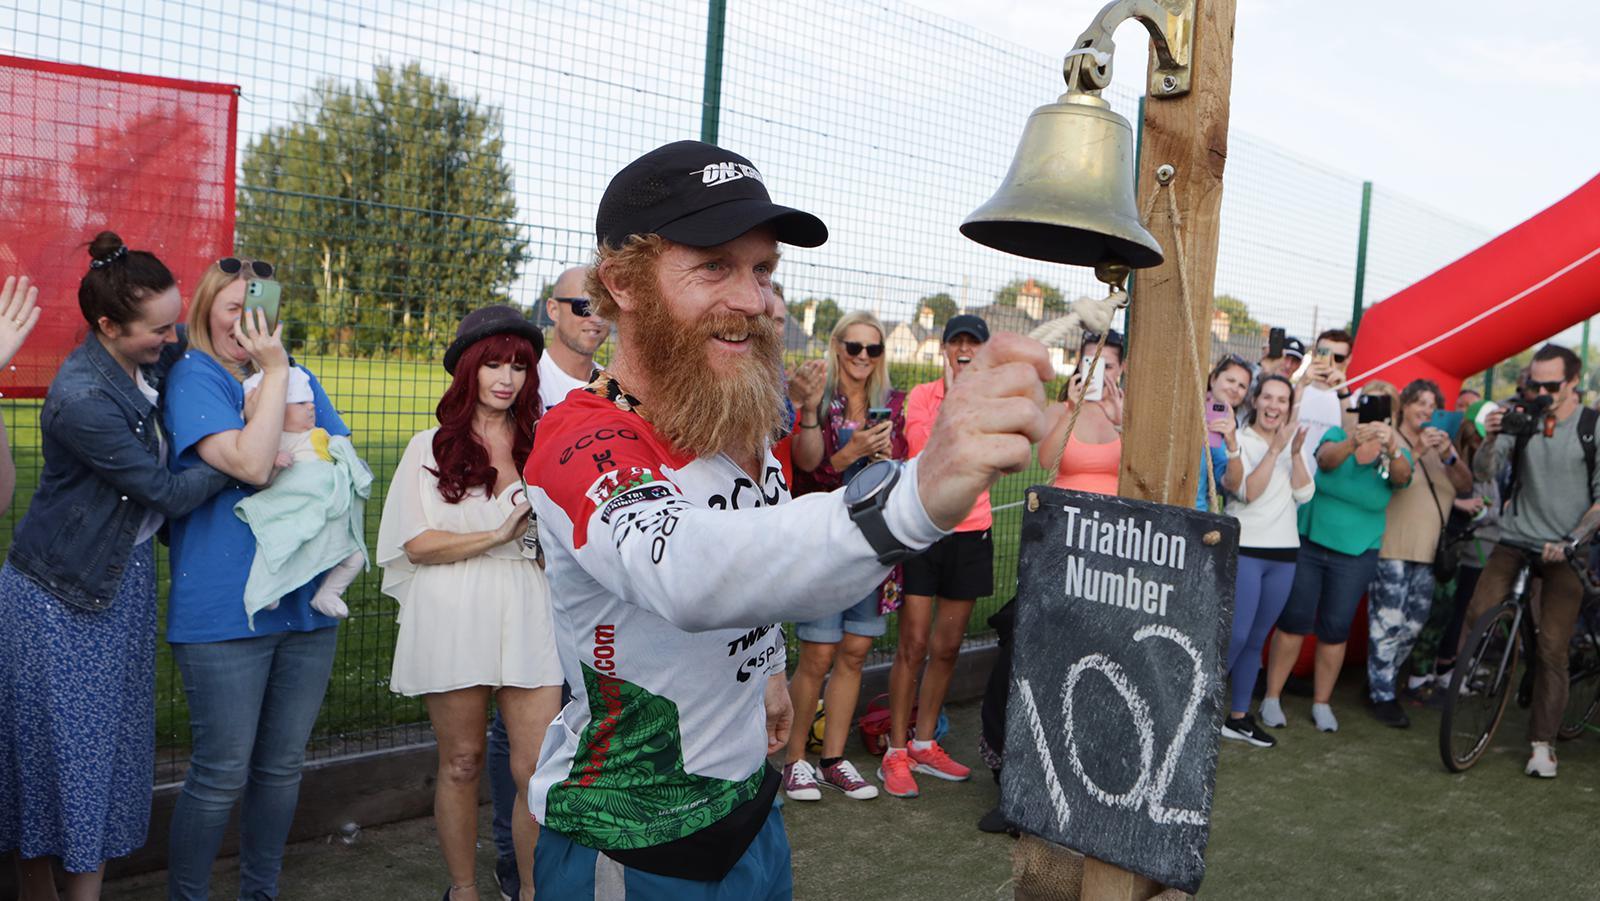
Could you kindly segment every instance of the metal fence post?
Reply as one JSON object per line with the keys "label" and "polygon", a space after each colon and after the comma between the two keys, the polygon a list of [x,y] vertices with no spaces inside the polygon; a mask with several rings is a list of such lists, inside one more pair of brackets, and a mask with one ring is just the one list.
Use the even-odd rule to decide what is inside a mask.
{"label": "metal fence post", "polygon": [[1590,335],[1592,318],[1586,319],[1583,324],[1582,335],[1582,344],[1580,356],[1583,369],[1587,371],[1589,359],[1590,346]]}
{"label": "metal fence post", "polygon": [[706,143],[716,144],[718,138],[726,12],[726,0],[709,0],[703,90],[703,103],[701,129],[701,140]]}
{"label": "metal fence post", "polygon": [[1363,312],[1364,300],[1364,290],[1372,190],[1373,182],[1364,180],[1363,184],[1354,290],[1351,329],[1352,335],[1358,331]]}

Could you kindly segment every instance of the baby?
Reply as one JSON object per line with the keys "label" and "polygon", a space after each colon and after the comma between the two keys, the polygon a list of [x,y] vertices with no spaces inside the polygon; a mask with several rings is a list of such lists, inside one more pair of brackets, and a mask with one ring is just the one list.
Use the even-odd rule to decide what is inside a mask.
{"label": "baby", "polygon": [[[271,483],[235,504],[236,515],[249,524],[258,542],[243,600],[253,628],[253,615],[260,610],[277,608],[278,599],[326,571],[311,601],[312,609],[329,617],[346,618],[350,611],[341,596],[366,565],[367,557],[363,525],[364,501],[370,496],[371,472],[356,454],[348,437],[333,436],[315,425],[316,411],[309,373],[298,367],[291,367],[286,395],[283,428]],[[247,419],[254,417],[254,395],[263,377],[258,373],[245,381]]]}

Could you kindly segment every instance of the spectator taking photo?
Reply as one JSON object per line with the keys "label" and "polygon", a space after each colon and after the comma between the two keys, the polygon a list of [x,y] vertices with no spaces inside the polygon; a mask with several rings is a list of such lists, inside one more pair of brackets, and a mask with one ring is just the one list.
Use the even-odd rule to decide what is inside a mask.
{"label": "spectator taking photo", "polygon": [[[1525,381],[1535,415],[1528,434],[1504,434],[1505,410],[1494,410],[1485,419],[1486,438],[1473,463],[1477,480],[1491,479],[1509,463],[1513,474],[1501,521],[1501,537],[1525,544],[1543,544],[1541,609],[1529,731],[1530,753],[1524,772],[1547,779],[1557,776],[1557,760],[1552,746],[1568,699],[1568,649],[1583,598],[1582,584],[1565,561],[1567,544],[1588,531],[1581,526],[1600,515],[1600,467],[1595,467],[1593,453],[1597,413],[1581,407],[1577,391],[1582,362],[1570,349],[1548,343],[1535,353]],[[1464,620],[1467,629],[1487,610],[1507,598],[1522,561],[1522,553],[1501,545],[1490,554]]]}

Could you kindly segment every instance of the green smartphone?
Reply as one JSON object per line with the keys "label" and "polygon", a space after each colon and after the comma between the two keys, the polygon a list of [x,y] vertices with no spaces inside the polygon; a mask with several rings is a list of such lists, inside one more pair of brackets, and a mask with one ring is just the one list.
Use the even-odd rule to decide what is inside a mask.
{"label": "green smartphone", "polygon": [[275,281],[249,280],[247,284],[244,308],[246,314],[259,309],[265,313],[268,331],[276,330],[278,324],[281,293],[281,285]]}

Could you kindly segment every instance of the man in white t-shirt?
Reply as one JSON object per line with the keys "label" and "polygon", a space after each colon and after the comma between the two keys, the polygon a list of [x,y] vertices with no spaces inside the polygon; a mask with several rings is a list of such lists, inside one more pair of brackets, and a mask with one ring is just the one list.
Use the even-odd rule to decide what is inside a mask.
{"label": "man in white t-shirt", "polygon": [[1323,332],[1318,336],[1312,349],[1311,361],[1300,376],[1300,395],[1298,401],[1298,421],[1308,429],[1303,449],[1309,464],[1314,465],[1315,449],[1328,429],[1343,425],[1342,419],[1350,394],[1346,384],[1346,372],[1353,342],[1351,335],[1342,329],[1332,329]]}
{"label": "man in white t-shirt", "polygon": [[594,354],[610,335],[611,323],[591,314],[585,283],[588,273],[587,267],[573,267],[563,272],[554,284],[551,297],[546,300],[546,311],[554,325],[537,368],[541,401],[546,411],[562,401],[570,391],[588,385],[595,371]]}

